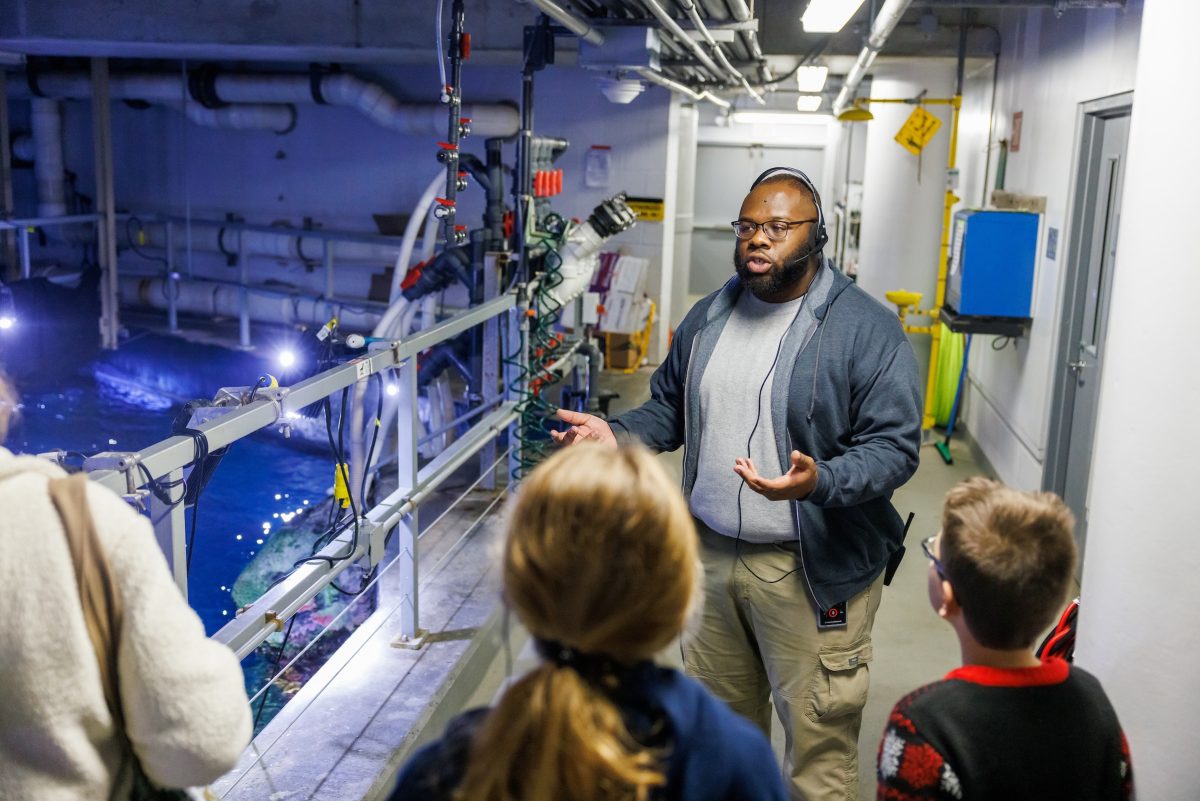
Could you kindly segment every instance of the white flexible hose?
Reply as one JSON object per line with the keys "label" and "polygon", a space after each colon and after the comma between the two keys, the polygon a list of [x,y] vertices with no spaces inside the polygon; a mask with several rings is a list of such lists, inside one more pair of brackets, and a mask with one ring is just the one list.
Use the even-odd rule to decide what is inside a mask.
{"label": "white flexible hose", "polygon": [[444,187],[445,177],[444,171],[439,170],[429,184],[420,198],[406,226],[401,245],[400,266],[394,273],[389,294],[389,303],[395,303],[401,294],[400,286],[411,263],[411,259],[418,231],[440,190]]}

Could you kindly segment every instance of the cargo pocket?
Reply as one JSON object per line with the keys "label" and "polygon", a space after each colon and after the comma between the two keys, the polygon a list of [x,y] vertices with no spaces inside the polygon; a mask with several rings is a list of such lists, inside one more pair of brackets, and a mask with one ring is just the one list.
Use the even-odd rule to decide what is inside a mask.
{"label": "cargo pocket", "polygon": [[819,654],[820,665],[816,669],[810,685],[809,697],[805,707],[806,715],[814,722],[825,722],[860,713],[865,705],[869,688],[869,663],[873,657],[873,644],[869,641],[842,648],[822,648]]}

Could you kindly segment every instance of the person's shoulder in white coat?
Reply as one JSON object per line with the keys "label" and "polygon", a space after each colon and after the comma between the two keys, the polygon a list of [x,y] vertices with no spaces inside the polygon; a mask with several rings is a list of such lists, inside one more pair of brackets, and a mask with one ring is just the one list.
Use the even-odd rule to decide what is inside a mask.
{"label": "person's shoulder in white coat", "polygon": [[[47,481],[65,474],[55,466],[33,457],[17,457],[0,447],[0,609],[0,636],[7,645],[0,652],[0,761],[0,798],[57,798],[106,797],[123,757],[104,698],[94,652],[85,630],[73,568],[61,523],[48,495]],[[230,650],[206,637],[202,623],[176,588],[148,521],[106,488],[90,484],[87,502],[123,597],[124,623],[118,648],[118,672],[128,735],[148,777],[165,787],[183,787],[211,783],[233,767],[249,739],[252,725],[239,662]]]}

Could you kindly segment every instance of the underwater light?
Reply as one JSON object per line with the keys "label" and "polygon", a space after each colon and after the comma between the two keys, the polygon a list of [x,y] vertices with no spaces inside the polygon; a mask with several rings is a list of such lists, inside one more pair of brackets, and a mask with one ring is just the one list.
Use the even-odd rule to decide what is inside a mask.
{"label": "underwater light", "polygon": [[399,392],[398,385],[394,383],[388,383],[386,386],[386,393],[390,396],[396,396]]}
{"label": "underwater light", "polygon": [[1,281],[0,283],[0,330],[8,330],[14,327],[16,323],[16,317],[14,309],[13,295],[11,289]]}
{"label": "underwater light", "polygon": [[279,352],[277,359],[279,365],[284,368],[291,368],[296,364],[297,358],[295,353],[290,350],[284,350]]}

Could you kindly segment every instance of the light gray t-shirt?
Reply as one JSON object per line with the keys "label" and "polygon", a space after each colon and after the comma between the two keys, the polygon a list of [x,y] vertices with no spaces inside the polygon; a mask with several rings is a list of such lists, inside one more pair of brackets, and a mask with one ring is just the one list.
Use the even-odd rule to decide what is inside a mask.
{"label": "light gray t-shirt", "polygon": [[[697,477],[689,499],[692,513],[715,531],[734,538],[738,533],[738,490],[743,480],[733,471],[735,459],[749,455],[761,476],[778,479],[781,471],[770,407],[774,375],[790,376],[790,365],[773,365],[779,345],[800,310],[804,297],[779,304],[761,301],[748,290],[742,292],[720,336],[700,383],[701,427]],[[795,530],[790,502],[770,501],[748,487],[741,490],[741,538],[748,542],[775,542],[795,539]]]}

